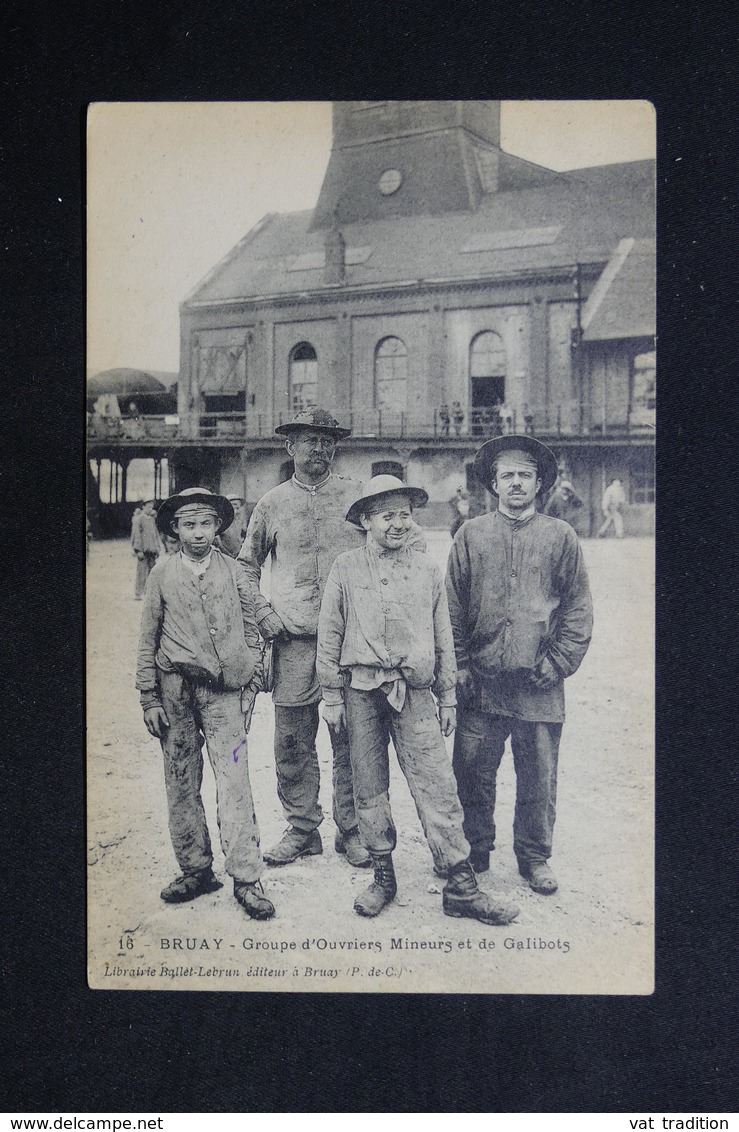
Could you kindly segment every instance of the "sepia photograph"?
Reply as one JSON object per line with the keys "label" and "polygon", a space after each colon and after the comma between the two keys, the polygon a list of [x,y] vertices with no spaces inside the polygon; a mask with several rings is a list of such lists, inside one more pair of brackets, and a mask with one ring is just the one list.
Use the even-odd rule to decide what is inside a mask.
{"label": "sepia photograph", "polygon": [[87,981],[92,990],[589,995],[650,995],[654,989],[654,604],[656,387],[655,109],[648,101],[417,101],[92,103],[87,114],[86,550],[87,554]]}

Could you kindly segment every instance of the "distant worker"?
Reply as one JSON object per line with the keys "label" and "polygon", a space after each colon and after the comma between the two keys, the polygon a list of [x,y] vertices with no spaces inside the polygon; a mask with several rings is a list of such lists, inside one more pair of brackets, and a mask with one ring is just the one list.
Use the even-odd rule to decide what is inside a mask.
{"label": "distant worker", "polygon": [[505,402],[498,407],[499,426],[501,434],[507,435],[513,433],[513,411]]}
{"label": "distant worker", "polygon": [[439,411],[440,431],[441,436],[448,437],[450,429],[450,421],[451,419],[448,405],[445,401],[441,406]]}
{"label": "distant worker", "polygon": [[221,532],[216,539],[216,546],[224,553],[233,558],[237,557],[244,541],[245,533],[245,527],[243,519],[243,513],[244,501],[243,497],[236,495],[225,496],[233,506],[235,518],[227,530]]}
{"label": "distant worker", "polygon": [[624,535],[624,526],[622,512],[626,505],[626,496],[622,482],[619,478],[615,478],[606,489],[602,498],[601,507],[605,520],[597,532],[597,538],[604,537],[613,524],[615,537],[621,539]]}
{"label": "distant worker", "polygon": [[452,417],[456,436],[460,436],[464,422],[464,412],[459,401],[454,401],[452,405]]}
{"label": "distant worker", "polygon": [[142,505],[136,504],[132,517],[131,536],[131,543],[132,551],[135,555],[134,545],[137,535],[137,530],[142,512]]}
{"label": "distant worker", "polygon": [[561,474],[558,479],[547,503],[544,508],[544,513],[553,517],[561,519],[574,526],[573,520],[574,514],[582,508],[584,502],[575,489],[571,481]]}
{"label": "distant worker", "polygon": [[147,500],[137,518],[135,518],[132,530],[132,547],[137,559],[137,565],[135,585],[135,600],[142,600],[148,577],[162,549],[162,545],[156,523],[156,515],[155,500]]}
{"label": "distant worker", "polygon": [[470,499],[469,492],[461,486],[459,486],[449,502],[454,513],[450,530],[450,534],[452,538],[470,515]]}

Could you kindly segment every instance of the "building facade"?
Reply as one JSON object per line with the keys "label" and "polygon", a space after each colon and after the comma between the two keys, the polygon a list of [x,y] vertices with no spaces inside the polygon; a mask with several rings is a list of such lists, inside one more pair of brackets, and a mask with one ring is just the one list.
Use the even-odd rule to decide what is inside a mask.
{"label": "building facade", "polygon": [[362,479],[387,469],[428,490],[431,502],[421,518],[429,527],[449,525],[449,500],[459,485],[469,486],[479,510],[491,503],[470,473],[474,452],[483,439],[502,431],[530,432],[552,445],[585,502],[576,520],[581,535],[591,534],[598,525],[600,497],[607,482],[619,475],[628,490],[627,534],[651,534],[654,522],[654,167],[647,161],[557,173],[511,156],[500,148],[500,103],[486,101],[335,102],[333,149],[315,210],[264,217],[182,304],[177,423],[167,438],[157,437],[159,458],[166,454],[170,490],[200,483],[245,496],[247,507],[292,471],[275,426],[316,402],[350,425],[354,434],[338,450],[335,469]]}

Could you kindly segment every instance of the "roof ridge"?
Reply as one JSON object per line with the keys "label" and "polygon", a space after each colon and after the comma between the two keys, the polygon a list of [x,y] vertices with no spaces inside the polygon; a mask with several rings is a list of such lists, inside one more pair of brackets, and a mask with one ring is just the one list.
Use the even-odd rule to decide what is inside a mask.
{"label": "roof ridge", "polygon": [[210,282],[218,272],[226,266],[260,233],[277,217],[281,217],[287,214],[271,212],[266,214],[252,226],[241,240],[236,243],[200,280],[191,290],[180,303],[180,307],[194,300],[196,295]]}

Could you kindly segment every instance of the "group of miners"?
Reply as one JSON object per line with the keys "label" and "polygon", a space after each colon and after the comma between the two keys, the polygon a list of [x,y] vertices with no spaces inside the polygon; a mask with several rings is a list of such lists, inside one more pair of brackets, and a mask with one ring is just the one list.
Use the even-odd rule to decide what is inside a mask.
{"label": "group of miners", "polygon": [[[160,893],[166,902],[182,902],[219,889],[201,792],[204,744],[214,771],[221,844],[237,902],[254,919],[269,919],[276,910],[261,884],[265,863],[274,868],[323,852],[317,736],[321,701],[333,752],[332,803],[336,851],[354,868],[373,868],[373,880],[353,903],[357,914],[374,917],[396,896],[396,832],[388,795],[390,739],[410,789],[443,889],[443,913],[496,925],[510,923],[520,911],[511,898],[491,895],[478,885],[495,845],[496,773],[510,736],[517,779],[513,843],[520,873],[534,892],[548,896],[558,888],[551,866],[559,746],[564,714],[564,680],[578,669],[591,640],[592,606],[582,550],[572,525],[542,512],[541,501],[558,480],[557,460],[549,448],[529,435],[501,435],[482,444],[475,457],[476,476],[497,498],[498,510],[464,520],[453,539],[446,578],[428,555],[413,512],[428,502],[427,492],[382,474],[363,484],[332,472],[337,443],[351,435],[326,410],[313,407],[280,428],[295,474],[257,501],[245,532],[233,539],[234,505],[230,498],[196,486],[162,502],[153,522],[172,550],[147,573],[136,678],[147,730],[161,741],[172,844],[181,874]],[[262,854],[248,771],[247,738],[256,695],[272,692],[277,791],[288,827],[278,843]],[[269,601],[260,590],[262,569],[269,564]],[[146,527],[142,521],[139,553],[147,555]],[[454,733],[453,759],[448,758],[445,739]]]}

